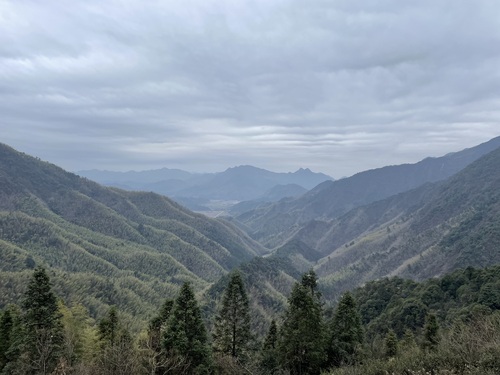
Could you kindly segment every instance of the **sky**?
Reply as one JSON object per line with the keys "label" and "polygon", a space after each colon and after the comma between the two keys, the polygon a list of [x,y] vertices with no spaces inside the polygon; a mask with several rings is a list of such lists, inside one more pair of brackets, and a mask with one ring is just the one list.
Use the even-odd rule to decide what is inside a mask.
{"label": "sky", "polygon": [[376,167],[413,162],[474,146],[500,135],[500,0],[306,0],[105,0],[70,1],[66,0],[0,0],[0,142],[73,171],[96,169],[124,171],[168,167],[197,172],[213,172],[239,165],[252,165],[278,172],[308,168],[338,178]]}

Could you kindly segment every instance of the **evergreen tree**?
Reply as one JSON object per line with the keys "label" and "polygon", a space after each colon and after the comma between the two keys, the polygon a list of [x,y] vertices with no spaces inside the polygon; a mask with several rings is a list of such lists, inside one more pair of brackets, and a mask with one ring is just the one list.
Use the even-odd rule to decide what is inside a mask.
{"label": "evergreen tree", "polygon": [[411,348],[416,346],[415,338],[412,330],[410,329],[406,329],[403,336],[401,344],[405,349]]}
{"label": "evergreen tree", "polygon": [[49,277],[43,268],[37,267],[34,271],[26,292],[22,306],[24,311],[23,320],[25,327],[25,332],[23,350],[26,357],[26,363],[29,368],[28,373],[39,374],[48,374],[52,372],[57,364],[62,352],[63,338],[63,329],[61,321],[61,315],[59,311],[56,296],[52,291]]}
{"label": "evergreen tree", "polygon": [[103,346],[111,346],[115,345],[119,336],[119,320],[117,311],[116,307],[112,306],[108,312],[107,316],[99,321],[98,328],[98,336]]}
{"label": "evergreen tree", "polygon": [[423,345],[424,349],[431,350],[435,350],[439,342],[439,327],[436,316],[435,314],[429,313],[426,318],[426,322],[424,328],[424,338]]}
{"label": "evergreen tree", "polygon": [[14,326],[14,319],[13,312],[8,307],[3,313],[0,318],[0,371],[4,368],[8,361],[7,354],[13,340],[12,333]]}
{"label": "evergreen tree", "polygon": [[397,355],[398,351],[398,340],[395,332],[391,329],[392,330],[389,330],[385,338],[385,353],[387,357],[393,357]]}
{"label": "evergreen tree", "polygon": [[310,291],[311,295],[315,296],[316,295],[319,299],[320,295],[317,289],[317,276],[313,269],[310,269],[309,271],[303,274],[301,280],[301,284]]}
{"label": "evergreen tree", "polygon": [[278,362],[277,348],[278,340],[278,331],[277,326],[275,320],[272,320],[271,324],[265,339],[261,352],[261,357],[260,366],[265,374],[274,374],[277,372],[279,363]]}
{"label": "evergreen tree", "polygon": [[158,375],[166,373],[171,365],[171,361],[168,360],[167,354],[163,348],[162,341],[162,336],[165,331],[168,320],[171,314],[174,303],[174,301],[167,299],[162,306],[158,315],[151,320],[148,328],[147,347],[149,355],[148,358],[149,367],[151,368],[150,372]]}
{"label": "evergreen tree", "polygon": [[292,375],[305,374],[319,374],[325,359],[324,336],[324,325],[322,319],[322,309],[318,298],[312,293],[310,287],[297,283],[293,287],[289,301],[289,306],[285,314],[278,346],[279,356],[282,367],[288,369]]}
{"label": "evergreen tree", "polygon": [[14,305],[11,305],[7,308],[6,313],[8,310],[8,316],[4,315],[1,324],[1,332],[0,343],[3,349],[2,362],[0,369],[0,374],[10,374],[28,372],[27,364],[20,359],[24,345],[25,333],[24,326],[22,323],[22,319],[21,312],[18,307]]}
{"label": "evergreen tree", "polygon": [[104,374],[116,375],[123,374],[136,373],[137,369],[136,353],[134,349],[132,338],[129,332],[124,328],[120,322],[116,308],[113,305],[108,312],[107,316],[102,319],[98,325],[98,336],[100,343],[100,354],[98,360],[99,365],[98,372]]}
{"label": "evergreen tree", "polygon": [[251,336],[250,329],[250,320],[249,303],[241,276],[237,271],[231,275],[229,283],[224,293],[221,307],[216,318],[215,324],[214,341],[214,351],[225,355],[229,355],[240,360],[245,356]]}
{"label": "evergreen tree", "polygon": [[331,335],[329,349],[329,359],[330,365],[337,366],[345,364],[353,364],[357,362],[360,347],[363,342],[363,331],[360,314],[357,307],[355,300],[351,294],[347,291],[341,298],[334,314],[331,325]]}
{"label": "evergreen tree", "polygon": [[[174,304],[164,335],[163,343],[164,349],[168,352],[170,356],[181,356],[189,366],[188,373],[193,374],[202,374],[210,372],[210,350],[208,345],[207,334],[198,305],[191,287],[188,283],[184,283]],[[177,372],[173,369],[170,373],[174,374]]]}

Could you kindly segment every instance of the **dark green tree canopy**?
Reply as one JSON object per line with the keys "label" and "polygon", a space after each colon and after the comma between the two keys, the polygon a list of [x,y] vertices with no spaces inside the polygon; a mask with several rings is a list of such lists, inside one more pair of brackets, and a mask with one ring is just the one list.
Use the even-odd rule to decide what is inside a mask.
{"label": "dark green tree canopy", "polygon": [[239,272],[234,272],[231,276],[229,283],[224,293],[221,307],[216,317],[215,323],[214,342],[214,351],[237,358],[242,359],[246,353],[248,344],[251,338],[250,327],[250,321],[249,302],[241,276]]}
{"label": "dark green tree canopy", "polygon": [[44,268],[38,266],[34,271],[27,288],[23,301],[23,321],[25,332],[24,337],[23,352],[28,359],[26,372],[31,373],[49,374],[55,368],[62,353],[63,337],[62,314],[58,311],[57,299],[51,288],[50,280]]}
{"label": "dark green tree canopy", "polygon": [[357,352],[360,346],[363,342],[363,331],[360,314],[355,300],[351,293],[346,292],[341,298],[334,314],[331,324],[331,335],[329,349],[330,364],[336,366],[343,364],[354,364],[357,360]]}
{"label": "dark green tree canopy", "polygon": [[318,299],[312,294],[310,288],[305,286],[300,283],[296,283],[293,288],[289,300],[289,306],[285,314],[279,342],[279,352],[281,365],[289,370],[292,375],[297,374],[319,374],[325,359],[324,342],[324,326],[322,318],[322,309]]}
{"label": "dark green tree canopy", "polygon": [[175,302],[164,334],[163,343],[164,349],[168,352],[184,357],[190,364],[190,373],[199,374],[209,371],[210,365],[210,353],[205,325],[202,319],[200,310],[193,291],[189,283],[184,283]]}

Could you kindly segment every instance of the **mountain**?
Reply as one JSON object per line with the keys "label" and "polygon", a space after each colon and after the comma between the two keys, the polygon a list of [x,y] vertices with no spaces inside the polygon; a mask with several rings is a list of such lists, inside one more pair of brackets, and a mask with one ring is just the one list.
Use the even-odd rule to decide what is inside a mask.
{"label": "mountain", "polygon": [[[425,184],[417,188],[354,209],[334,219],[312,220],[296,230],[286,242],[264,258],[257,258],[241,266],[252,299],[261,301],[262,305],[257,306],[254,313],[264,319],[286,306],[286,299],[297,276],[313,268],[319,278],[319,287],[327,304],[332,304],[344,291],[353,289],[370,281],[392,276],[421,280],[438,277],[454,270],[471,266],[479,268],[500,264],[500,147],[474,162],[446,180]],[[220,288],[218,281],[210,290]]]}
{"label": "mountain", "polygon": [[107,311],[110,305],[116,305],[131,316],[146,318],[158,308],[164,298],[175,295],[179,285],[185,281],[191,281],[196,290],[200,291],[240,264],[264,253],[264,249],[229,222],[221,220],[213,220],[187,210],[168,198],[154,193],[129,192],[114,188],[107,188],[89,180],[67,172],[56,166],[16,151],[0,143],[0,276],[0,308],[17,299],[21,292],[17,287],[35,265],[40,263],[50,270],[58,294],[66,300],[82,302],[94,315]]}
{"label": "mountain", "polygon": [[[79,171],[78,174],[106,185],[119,187],[129,190],[153,191],[173,198],[192,208],[199,209],[201,204],[216,200],[227,201],[245,201],[262,199],[275,201],[283,198],[287,188],[289,194],[296,195],[300,192],[304,192],[314,187],[322,182],[331,180],[331,177],[321,173],[315,173],[308,169],[300,169],[293,173],[277,173],[247,165],[230,168],[223,172],[210,174],[191,174],[185,171],[166,169],[136,172]],[[285,188],[279,186],[289,186]]]}
{"label": "mountain", "polygon": [[235,218],[249,228],[251,236],[266,246],[271,248],[281,245],[306,223],[312,220],[329,220],[340,216],[355,208],[416,188],[426,183],[431,182],[441,181],[451,176],[482,156],[500,147],[500,136],[478,146],[436,158],[427,158],[415,164],[407,164],[380,168],[359,173],[351,177],[333,181],[326,181],[320,184],[305,194],[291,200],[281,201],[271,205],[265,205],[241,214]]}
{"label": "mountain", "polygon": [[354,209],[338,218],[328,221],[315,220],[310,222],[296,233],[276,254],[285,255],[290,245],[304,249],[301,253],[288,252],[288,256],[302,271],[313,266],[322,281],[325,294],[328,298],[334,298],[339,291],[354,287],[367,281],[387,276],[402,276],[418,280],[435,277],[462,267],[483,267],[500,263],[500,147],[471,164],[460,172],[444,181],[425,185],[415,189]]}

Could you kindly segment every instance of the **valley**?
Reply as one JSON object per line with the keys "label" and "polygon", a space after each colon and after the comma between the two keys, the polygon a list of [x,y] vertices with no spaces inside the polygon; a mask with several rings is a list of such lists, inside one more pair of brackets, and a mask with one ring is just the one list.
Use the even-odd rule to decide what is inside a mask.
{"label": "valley", "polygon": [[[331,314],[347,291],[355,291],[370,341],[389,327],[380,325],[387,318],[364,315],[371,300],[364,291],[388,280],[414,280],[411,289],[454,275],[464,269],[480,270],[500,265],[500,137],[476,147],[411,165],[392,166],[360,173],[340,180],[322,182],[297,196],[285,197],[278,201],[249,201],[228,205],[223,199],[208,207],[214,218],[193,212],[166,196],[151,192],[132,191],[104,186],[17,151],[6,145],[0,145],[0,310],[8,311],[10,304],[20,301],[33,271],[42,267],[47,270],[55,293],[69,306],[82,306],[93,320],[103,319],[110,310],[116,308],[129,331],[136,335],[144,331],[145,323],[152,319],[165,299],[172,300],[189,284],[200,303],[200,310],[209,328],[214,329],[212,317],[216,315],[226,286],[236,269],[247,291],[252,331],[260,341],[264,338],[271,322],[290,311],[291,296],[306,274],[313,273],[326,315]],[[237,167],[241,181],[255,180],[255,185],[263,186],[253,168],[243,168],[252,173],[245,177]],[[419,335],[426,314],[413,329]],[[489,308],[496,311],[497,297],[493,295]],[[427,305],[425,311],[441,311],[442,307]],[[393,328],[400,338],[405,331],[394,324]],[[492,268],[488,275],[497,275],[497,268]],[[486,283],[498,283],[493,276]],[[448,319],[441,315],[441,325]],[[214,191],[220,188],[212,181]]]}

